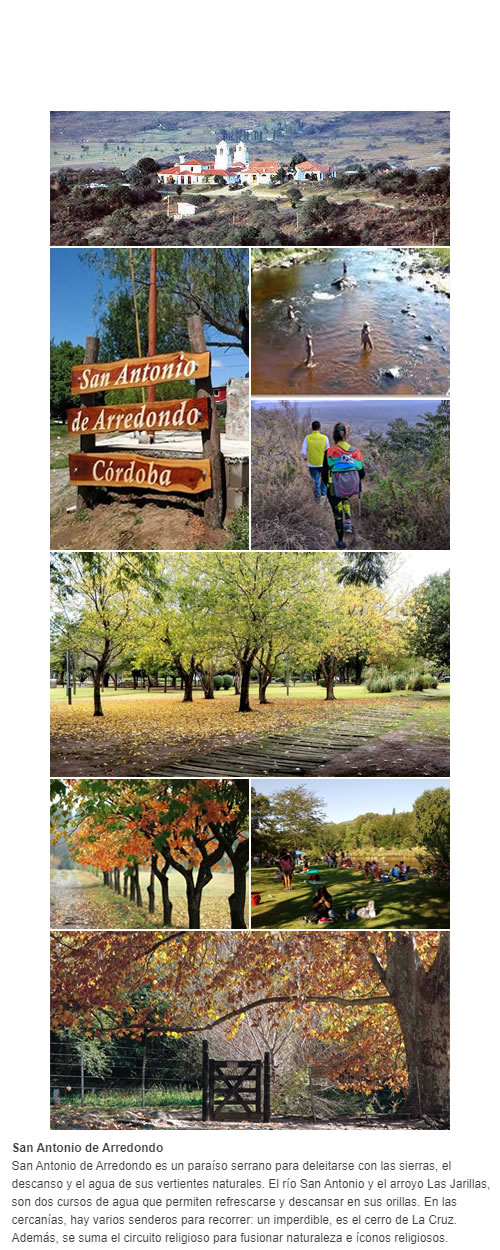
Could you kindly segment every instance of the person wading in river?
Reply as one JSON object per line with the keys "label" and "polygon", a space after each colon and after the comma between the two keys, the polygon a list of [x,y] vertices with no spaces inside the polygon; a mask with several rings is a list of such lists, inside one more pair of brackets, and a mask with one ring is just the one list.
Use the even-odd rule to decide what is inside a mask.
{"label": "person wading in river", "polygon": [[306,335],[306,358],[304,362],[304,366],[311,368],[315,367],[314,360],[314,355],[312,335],[310,331]]}
{"label": "person wading in river", "polygon": [[320,422],[316,420],[312,422],[311,433],[305,436],[301,450],[302,457],[306,460],[310,475],[314,484],[314,494],[317,501],[326,499],[327,488],[322,478],[322,469],[328,444],[328,437],[321,433]]}
{"label": "person wading in river", "polygon": [[327,494],[333,513],[337,537],[336,547],[345,550],[344,534],[352,534],[351,499],[361,493],[361,482],[365,475],[365,470],[360,451],[348,442],[345,424],[337,423],[334,428],[332,436],[332,445],[325,450],[322,473],[322,479],[327,488]]}

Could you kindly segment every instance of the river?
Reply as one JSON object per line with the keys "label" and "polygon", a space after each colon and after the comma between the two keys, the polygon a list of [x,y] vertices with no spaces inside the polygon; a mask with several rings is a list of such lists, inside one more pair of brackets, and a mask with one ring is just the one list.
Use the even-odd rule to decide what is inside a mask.
{"label": "river", "polygon": [[[393,248],[331,248],[314,259],[286,268],[275,267],[258,270],[252,274],[252,395],[259,395],[446,395],[449,387],[449,300],[446,294],[433,291],[434,279],[409,270],[419,257]],[[339,292],[331,283],[342,275],[345,260],[348,276],[357,279],[355,288]],[[312,333],[315,368],[305,368],[305,332]],[[370,324],[374,350],[362,351],[360,341],[362,323]],[[286,312],[291,304],[298,320],[289,320]],[[388,369],[398,370],[397,377],[385,376]]]}

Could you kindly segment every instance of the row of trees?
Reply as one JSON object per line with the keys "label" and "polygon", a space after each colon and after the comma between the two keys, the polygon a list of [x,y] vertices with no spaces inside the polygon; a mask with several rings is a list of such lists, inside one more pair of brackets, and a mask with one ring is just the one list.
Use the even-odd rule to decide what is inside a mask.
{"label": "row of trees", "polygon": [[407,1112],[446,1121],[449,1105],[449,934],[400,933],[380,935],[335,934],[327,941],[320,934],[231,934],[224,938],[214,934],[52,934],[52,1026],[55,1032],[72,1028],[91,1038],[202,1037],[222,1029],[229,1043],[237,1041],[241,1030],[266,1008],[268,1024],[291,1024],[309,1046],[316,1042],[323,1070],[337,1088],[368,1091],[384,1087],[405,1091]]}
{"label": "row of trees", "polygon": [[[194,679],[198,673],[206,699],[214,698],[214,678],[219,671],[237,671],[240,696],[239,711],[250,712],[250,682],[253,669],[258,673],[259,701],[266,704],[268,686],[282,664],[315,668],[324,682],[326,700],[333,700],[339,667],[353,659],[359,681],[364,664],[397,662],[398,657],[409,653],[443,661],[447,634],[442,609],[448,584],[434,576],[408,596],[388,594],[384,585],[387,574],[383,556],[364,555],[344,561],[334,553],[212,553],[176,555],[83,552],[54,554],[52,566],[53,613],[52,620],[53,662],[60,662],[62,653],[69,649],[77,663],[91,668],[94,688],[94,716],[103,716],[101,689],[107,671],[143,669],[156,675],[168,662],[183,680],[184,702],[192,701]],[[432,603],[439,598],[439,620],[435,620]]]}
{"label": "row of trees", "polygon": [[252,853],[264,856],[275,856],[284,845],[304,850],[311,856],[319,856],[330,850],[370,848],[387,849],[393,847],[404,849],[422,848],[422,862],[441,879],[448,879],[450,868],[450,793],[448,788],[440,787],[425,791],[416,799],[411,812],[363,813],[349,820],[338,822],[325,819],[326,803],[305,784],[283,788],[270,796],[252,790]]}
{"label": "row of trees", "polygon": [[63,780],[51,782],[51,808],[53,834],[57,843],[63,831],[74,862],[101,870],[104,883],[142,908],[143,903],[139,868],[146,867],[150,874],[148,889],[149,913],[155,915],[155,882],[161,887],[162,927],[173,927],[172,903],[169,896],[169,870],[179,874],[184,882],[190,929],[200,929],[203,892],[223,859],[230,861],[233,874],[233,891],[228,899],[231,928],[245,928],[245,902],[248,861],[248,783],[225,780],[175,781]]}

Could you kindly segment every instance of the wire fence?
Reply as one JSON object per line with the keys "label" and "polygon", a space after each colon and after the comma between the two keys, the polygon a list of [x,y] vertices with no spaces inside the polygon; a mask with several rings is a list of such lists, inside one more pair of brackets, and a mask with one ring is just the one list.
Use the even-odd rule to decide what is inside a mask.
{"label": "wire fence", "polygon": [[161,1038],[149,1038],[135,1044],[126,1039],[113,1039],[109,1046],[97,1047],[87,1039],[76,1040],[54,1040],[51,1044],[50,1071],[51,1102],[57,1106],[66,1104],[109,1108],[128,1106],[201,1106],[201,1053],[192,1057],[185,1067],[177,1058],[174,1062]]}

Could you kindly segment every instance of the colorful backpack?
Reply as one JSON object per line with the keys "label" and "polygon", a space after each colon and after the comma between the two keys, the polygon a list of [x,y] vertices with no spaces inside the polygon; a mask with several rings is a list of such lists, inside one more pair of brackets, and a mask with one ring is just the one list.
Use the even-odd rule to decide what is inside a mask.
{"label": "colorful backpack", "polygon": [[349,498],[360,493],[360,480],[359,471],[362,467],[362,460],[358,450],[351,447],[347,451],[334,444],[327,452],[329,475],[328,487],[329,493],[337,498]]}

